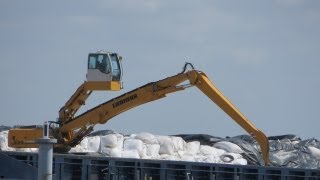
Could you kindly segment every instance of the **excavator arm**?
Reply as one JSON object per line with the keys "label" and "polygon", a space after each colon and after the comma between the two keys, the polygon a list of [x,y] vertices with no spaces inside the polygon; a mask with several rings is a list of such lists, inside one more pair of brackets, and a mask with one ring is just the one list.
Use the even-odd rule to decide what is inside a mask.
{"label": "excavator arm", "polygon": [[268,139],[265,134],[255,127],[237,108],[220,92],[208,78],[204,73],[200,72],[199,71],[197,75],[198,79],[195,85],[208,97],[215,103],[227,114],[239,125],[248,132],[251,136],[255,138],[258,143],[259,143],[262,154],[263,159],[265,164],[267,165],[270,163],[269,158],[269,143]]}
{"label": "excavator arm", "polygon": [[[216,104],[238,124],[257,140],[260,146],[262,154],[265,164],[269,164],[269,146],[267,137],[248,120],[217,88],[208,78],[206,74],[200,71],[192,70],[185,72],[185,67],[183,72],[178,74],[156,82],[152,82],[131,91],[97,106],[94,108],[76,117],[72,120],[62,126],[59,130],[63,135],[69,135],[67,144],[79,144],[78,140],[80,140],[87,130],[92,130],[94,125],[99,124],[103,124],[105,123],[117,115],[143,104],[166,97],[167,94],[183,90],[189,87],[195,86],[198,88],[209,98]],[[77,135],[74,131],[80,128]],[[190,81],[186,84],[181,84],[186,81]]]}
{"label": "excavator arm", "polygon": [[71,120],[75,115],[82,105],[85,105],[85,102],[90,95],[93,91],[101,91],[105,90],[118,91],[122,88],[120,82],[116,81],[107,81],[109,82],[101,81],[85,81],[75,92],[65,104],[59,111],[59,124],[64,124]]}

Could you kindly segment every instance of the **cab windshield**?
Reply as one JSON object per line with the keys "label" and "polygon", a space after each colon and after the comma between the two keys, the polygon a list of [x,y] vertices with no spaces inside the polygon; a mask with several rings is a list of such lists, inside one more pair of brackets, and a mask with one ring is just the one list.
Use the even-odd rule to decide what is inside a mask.
{"label": "cab windshield", "polygon": [[88,65],[88,69],[97,69],[101,71],[102,73],[109,74],[111,70],[110,60],[108,55],[106,54],[90,54],[89,57]]}

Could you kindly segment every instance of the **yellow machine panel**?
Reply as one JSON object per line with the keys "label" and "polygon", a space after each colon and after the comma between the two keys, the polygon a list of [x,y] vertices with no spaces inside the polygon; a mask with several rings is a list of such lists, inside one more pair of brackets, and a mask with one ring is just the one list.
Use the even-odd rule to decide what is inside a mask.
{"label": "yellow machine panel", "polygon": [[87,82],[86,83],[86,89],[89,90],[102,90],[117,91],[121,90],[121,82],[117,81],[89,81]]}
{"label": "yellow machine panel", "polygon": [[17,129],[12,129],[9,131],[8,138],[8,143],[9,147],[18,148],[37,148],[38,146],[39,145],[35,144],[35,140],[43,137],[43,129],[41,128],[15,128]]}

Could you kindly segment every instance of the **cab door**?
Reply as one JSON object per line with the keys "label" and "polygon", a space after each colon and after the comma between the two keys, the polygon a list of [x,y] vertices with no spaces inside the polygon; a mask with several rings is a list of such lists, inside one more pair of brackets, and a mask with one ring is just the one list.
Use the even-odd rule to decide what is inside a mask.
{"label": "cab door", "polygon": [[111,62],[111,66],[112,80],[115,81],[121,81],[122,73],[121,60],[118,56],[117,54],[111,54],[110,57]]}

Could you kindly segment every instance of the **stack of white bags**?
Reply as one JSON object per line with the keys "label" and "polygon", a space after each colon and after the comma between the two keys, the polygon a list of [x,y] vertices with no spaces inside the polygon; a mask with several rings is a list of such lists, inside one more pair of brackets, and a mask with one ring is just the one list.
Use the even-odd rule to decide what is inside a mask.
{"label": "stack of white bags", "polygon": [[224,163],[246,165],[247,161],[242,156],[243,150],[238,145],[225,141],[218,142],[214,146],[200,145],[200,142],[196,141],[186,143],[181,137],[169,136],[162,136],[145,133],[133,134],[129,136],[125,136],[116,133],[102,136],[85,137],[80,144],[70,150],[70,153],[85,152],[99,153],[107,156],[116,157],[131,158],[152,159],[165,160],[188,161],[199,162],[220,163]]}

